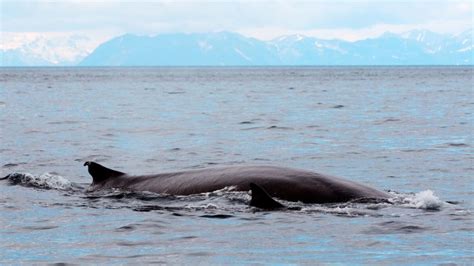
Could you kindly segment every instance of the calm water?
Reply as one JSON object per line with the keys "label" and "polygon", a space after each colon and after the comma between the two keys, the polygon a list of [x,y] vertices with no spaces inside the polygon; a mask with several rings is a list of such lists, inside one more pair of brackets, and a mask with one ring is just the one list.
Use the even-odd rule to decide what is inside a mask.
{"label": "calm water", "polygon": [[[203,264],[280,263],[431,264],[446,263],[471,264],[474,259],[473,186],[474,166],[473,143],[474,121],[473,68],[452,67],[448,68],[355,68],[66,68],[50,69],[34,68],[0,69],[1,176],[11,175],[0,183],[0,264],[33,263],[199,263]],[[249,194],[223,191],[185,197],[117,191],[85,192],[91,180],[83,164],[87,160],[93,160],[121,171],[140,174],[226,165],[257,164],[278,165],[305,169],[339,176],[389,191],[394,195],[393,203],[310,205],[286,203],[302,207],[299,211],[260,211],[247,206]]]}

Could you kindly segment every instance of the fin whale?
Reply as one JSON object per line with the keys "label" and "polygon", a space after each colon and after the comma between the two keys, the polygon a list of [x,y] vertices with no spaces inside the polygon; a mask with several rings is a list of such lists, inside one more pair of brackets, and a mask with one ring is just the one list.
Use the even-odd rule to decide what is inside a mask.
{"label": "fin whale", "polygon": [[335,203],[367,198],[376,199],[386,199],[390,197],[388,193],[351,181],[340,178],[303,170],[272,166],[235,166],[212,168],[146,175],[131,175],[111,169],[89,160],[83,164],[88,167],[88,171],[92,178],[91,190],[114,188],[135,191],[145,191],[175,195],[188,195],[209,192],[232,186],[235,191],[251,191],[252,195],[250,205],[260,208],[269,209],[276,209],[284,207],[281,203],[275,201],[272,197],[289,201],[299,201],[305,203]]}

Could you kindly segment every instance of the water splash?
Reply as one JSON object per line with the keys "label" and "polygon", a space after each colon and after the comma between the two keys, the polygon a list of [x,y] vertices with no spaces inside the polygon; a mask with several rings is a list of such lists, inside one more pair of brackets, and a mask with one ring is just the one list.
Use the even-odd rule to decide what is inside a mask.
{"label": "water splash", "polygon": [[436,196],[432,190],[425,190],[412,195],[397,195],[395,198],[394,203],[399,203],[403,206],[413,208],[428,210],[439,210],[447,204],[441,200]]}
{"label": "water splash", "polygon": [[19,185],[29,187],[33,187],[46,189],[68,190],[73,188],[73,183],[67,179],[59,175],[54,174],[50,173],[44,173],[40,175],[35,175],[28,173],[18,173],[14,172],[1,179],[7,180],[13,185]]}

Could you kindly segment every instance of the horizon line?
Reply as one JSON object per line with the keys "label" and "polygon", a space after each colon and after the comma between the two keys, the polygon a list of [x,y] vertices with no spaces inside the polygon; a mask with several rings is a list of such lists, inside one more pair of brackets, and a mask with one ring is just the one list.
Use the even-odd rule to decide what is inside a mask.
{"label": "horizon line", "polygon": [[346,65],[223,65],[155,65],[132,65],[114,66],[110,65],[96,66],[82,66],[78,65],[60,66],[34,65],[36,66],[0,66],[0,69],[11,68],[354,68],[381,67],[395,67],[393,68],[402,67],[412,68],[423,67],[429,68],[450,67],[474,67],[474,64],[413,64],[401,65],[403,64],[370,64],[365,65],[357,64],[351,65]]}

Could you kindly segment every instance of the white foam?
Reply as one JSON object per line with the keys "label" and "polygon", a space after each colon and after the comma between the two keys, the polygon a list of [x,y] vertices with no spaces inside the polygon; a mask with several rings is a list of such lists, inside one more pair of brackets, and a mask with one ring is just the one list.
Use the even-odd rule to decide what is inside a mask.
{"label": "white foam", "polygon": [[184,208],[190,209],[207,210],[211,210],[218,209],[219,207],[218,205],[211,203],[208,203],[199,205],[190,204],[188,205]]}
{"label": "white foam", "polygon": [[23,185],[37,187],[41,188],[52,189],[66,190],[72,188],[72,183],[67,179],[61,176],[49,173],[44,173],[40,175],[35,175],[28,173],[13,173],[8,176],[8,179],[11,181]]}
{"label": "white foam", "polygon": [[428,210],[440,210],[445,204],[444,202],[440,200],[437,196],[434,195],[433,191],[429,190],[425,190],[417,193],[413,195],[406,196],[403,200],[403,205],[409,207]]}
{"label": "white foam", "polygon": [[207,198],[217,196],[221,196],[225,194],[230,192],[234,192],[236,190],[236,186],[228,186],[221,189],[210,192],[200,193],[203,195]]}

